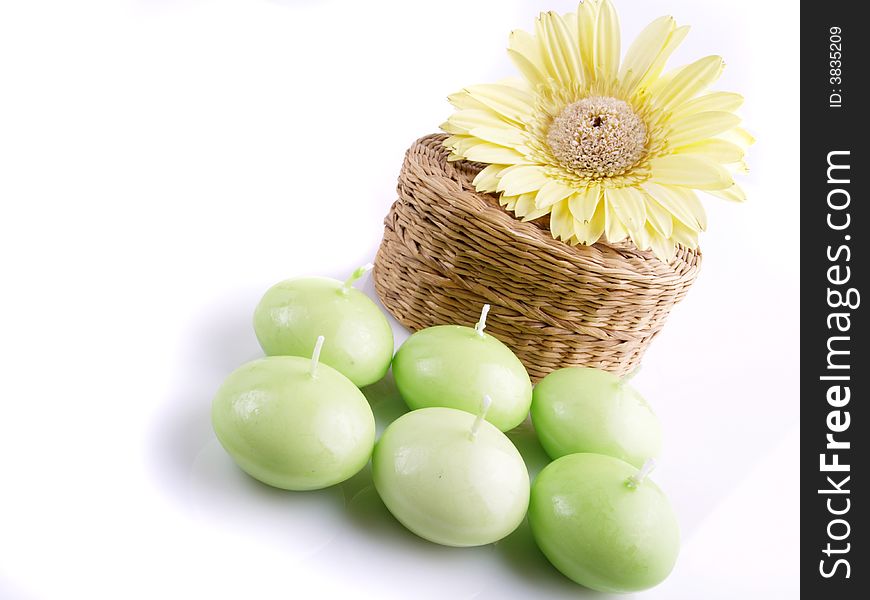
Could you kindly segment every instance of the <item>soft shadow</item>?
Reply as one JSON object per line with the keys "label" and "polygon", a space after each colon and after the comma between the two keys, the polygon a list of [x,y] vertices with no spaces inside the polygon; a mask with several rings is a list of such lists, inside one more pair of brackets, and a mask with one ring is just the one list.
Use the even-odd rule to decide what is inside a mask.
{"label": "soft shadow", "polygon": [[194,461],[186,488],[188,500],[196,516],[224,528],[235,529],[245,536],[271,542],[293,556],[309,556],[324,547],[339,534],[341,527],[341,515],[345,506],[341,490],[336,486],[322,490],[299,492],[278,489],[259,482],[239,469],[215,439],[206,444]]}
{"label": "soft shadow", "polygon": [[[371,467],[367,466],[362,472],[340,486],[345,494],[346,507],[342,514],[343,527],[340,535],[320,551],[317,556],[329,557],[310,560],[328,560],[342,565],[343,576],[367,581],[371,595],[389,595],[397,589],[418,590],[417,598],[455,598],[459,599],[479,597],[493,575],[492,547],[453,548],[436,544],[419,537],[404,527],[387,509],[374,487],[372,480]],[[373,555],[370,559],[360,560],[367,554]],[[426,589],[419,589],[421,582],[425,582]],[[454,576],[444,578],[445,572]]]}
{"label": "soft shadow", "polygon": [[361,472],[341,485],[346,505],[346,521],[359,532],[374,539],[379,539],[388,543],[399,543],[419,547],[430,553],[440,554],[449,549],[423,539],[406,529],[389,511],[378,494],[373,484],[371,462]]}
{"label": "soft shadow", "polygon": [[362,388],[362,392],[368,400],[375,417],[378,438],[382,433],[384,429],[396,419],[409,411],[408,407],[400,395],[397,388],[391,370],[377,383]]}
{"label": "soft shadow", "polygon": [[540,444],[530,419],[528,417],[524,422],[512,430],[506,432],[507,437],[512,441],[517,448],[526,464],[531,479],[533,480],[541,470],[551,462],[551,460],[546,453]]}
{"label": "soft shadow", "polygon": [[257,481],[238,468],[216,439],[211,424],[211,405],[213,397],[224,379],[239,366],[262,356],[251,322],[252,312],[263,291],[250,289],[220,300],[202,310],[186,337],[191,344],[180,353],[182,379],[175,385],[176,395],[170,398],[152,434],[152,467],[163,492],[173,497],[196,517],[222,528],[233,530],[246,537],[254,537],[275,545],[291,556],[307,556],[328,544],[339,532],[345,503],[339,486],[312,492],[296,492],[277,489]]}
{"label": "soft shadow", "polygon": [[[149,468],[156,485],[179,506],[185,506],[192,516],[224,529],[236,530],[238,534],[272,543],[292,556],[310,556],[326,546],[348,528],[348,509],[363,513],[354,523],[374,523],[376,530],[410,538],[412,543],[428,544],[409,533],[389,514],[372,487],[369,467],[344,484],[318,491],[295,492],[276,489],[257,481],[238,468],[216,439],[211,424],[211,402],[222,381],[240,365],[263,356],[251,324],[253,311],[264,289],[247,289],[236,291],[203,307],[192,321],[184,337],[188,344],[178,352],[175,383],[163,409],[154,421],[149,441]],[[392,377],[389,373],[383,380],[363,389],[375,416],[379,434],[390,423],[408,410],[398,393]],[[341,273],[325,273],[341,280],[353,270],[349,267]]]}
{"label": "soft shadow", "polygon": [[164,488],[171,492],[183,491],[179,486],[188,480],[197,457],[211,440],[216,440],[211,425],[211,391],[202,390],[198,393],[192,393],[178,398],[159,424],[157,433],[152,439],[154,447],[156,473],[165,484]]}
{"label": "soft shadow", "polygon": [[[215,439],[211,426],[211,402],[222,381],[233,371],[245,363],[264,356],[253,331],[252,318],[254,308],[266,289],[240,289],[203,307],[190,326],[185,338],[189,343],[179,354],[177,371],[180,375],[173,387],[174,393],[167,401],[163,410],[156,420],[150,437],[151,449],[151,466],[156,472],[157,478],[171,494],[177,492],[177,482],[187,480],[193,461],[206,444]],[[407,409],[397,391],[392,377],[390,373],[382,381],[362,389],[372,406],[378,425],[379,432]],[[355,264],[339,271],[322,274],[340,280],[345,278],[359,265]],[[356,285],[363,286],[370,280],[370,274]],[[284,277],[277,277],[275,282],[297,275],[293,274]],[[364,264],[367,260],[359,259],[358,264]]]}
{"label": "soft shadow", "polygon": [[[341,486],[347,505],[343,514],[346,525],[341,534],[317,553],[341,562],[348,569],[382,570],[385,577],[407,579],[409,587],[428,580],[430,587],[422,597],[430,598],[443,597],[490,599],[503,598],[504,590],[513,586],[530,594],[524,597],[563,599],[588,598],[602,600],[609,597],[580,586],[565,577],[551,565],[537,547],[526,519],[512,535],[494,544],[468,548],[455,548],[438,545],[416,536],[391,515],[374,488],[370,466]],[[379,558],[360,562],[357,557],[364,552],[375,552]],[[454,577],[440,578],[437,573],[453,573]],[[510,581],[503,581],[502,568],[509,574]]]}
{"label": "soft shadow", "polygon": [[[495,544],[495,548],[500,559],[506,564],[514,576],[520,578],[541,597],[554,598],[592,598],[602,600],[613,596],[591,590],[579,585],[566,577],[553,566],[539,548],[535,542],[527,517],[512,534]],[[530,478],[533,482],[540,471],[548,465],[551,461],[539,441],[530,418],[527,418],[520,426],[506,433],[519,451],[529,471]]]}
{"label": "soft shadow", "polygon": [[560,573],[547,559],[538,547],[534,539],[527,519],[524,519],[520,526],[509,536],[495,544],[498,555],[511,571],[514,576],[524,579],[543,597],[552,598],[593,598],[597,600],[603,600],[609,596],[578,585]]}
{"label": "soft shadow", "polygon": [[252,312],[258,298],[258,292],[252,290],[240,292],[233,297],[224,298],[210,306],[205,307],[185,338],[190,340],[190,345],[180,351],[178,371],[182,378],[175,386],[176,392],[167,401],[163,410],[154,424],[151,437],[152,465],[158,478],[169,492],[178,492],[178,483],[187,480],[192,465],[198,454],[214,437],[211,425],[211,403],[215,393],[226,376],[241,365],[262,355],[251,325]]}

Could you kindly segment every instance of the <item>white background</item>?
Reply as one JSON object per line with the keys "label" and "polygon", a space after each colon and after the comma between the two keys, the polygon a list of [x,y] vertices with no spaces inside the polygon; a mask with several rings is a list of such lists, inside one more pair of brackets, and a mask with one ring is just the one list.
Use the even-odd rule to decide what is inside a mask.
{"label": "white background", "polygon": [[[345,485],[307,495],[272,491],[240,474],[216,443],[209,422],[210,399],[226,373],[260,353],[249,324],[253,307],[266,287],[286,277],[308,274],[342,276],[374,256],[404,150],[416,137],[434,131],[451,110],[444,97],[464,85],[490,81],[514,73],[504,51],[509,30],[529,27],[539,9],[574,10],[573,1],[463,0],[420,2],[252,0],[50,1],[4,2],[0,8],[0,435],[0,598],[364,598],[403,599],[601,598],[562,578],[533,547],[526,528],[496,546],[458,551],[421,542],[391,520],[371,490],[366,472]],[[760,140],[750,154],[749,203],[734,206],[711,198],[702,275],[650,349],[636,383],[663,420],[667,446],[655,479],[668,492],[680,516],[684,548],[673,576],[643,598],[797,598],[798,484],[798,5],[790,2],[659,0],[618,0],[625,41],[662,13],[694,26],[671,65],[718,52],[729,65],[718,87],[744,93],[746,125]],[[387,383],[369,392],[381,424],[402,410]]]}

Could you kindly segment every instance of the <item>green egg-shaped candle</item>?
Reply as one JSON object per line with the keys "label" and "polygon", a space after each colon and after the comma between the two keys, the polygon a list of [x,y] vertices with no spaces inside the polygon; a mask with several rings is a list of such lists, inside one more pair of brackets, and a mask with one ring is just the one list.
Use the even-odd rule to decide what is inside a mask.
{"label": "green egg-shaped candle", "polygon": [[582,453],[568,455],[556,460],[541,471],[532,487],[529,511],[529,521],[535,540],[546,557],[560,572],[581,585],[603,592],[635,592],[655,586],[666,578],[674,566],[679,550],[679,530],[677,521],[667,497],[647,476],[653,464],[649,460],[641,470],[617,458],[596,454]]}
{"label": "green egg-shaped candle", "polygon": [[229,375],[217,393],[212,406],[212,423],[220,443],[245,472],[268,485],[289,490],[312,490],[327,487],[350,478],[363,468],[371,457],[375,436],[375,419],[366,398],[350,380],[327,365],[316,362],[321,340],[315,350],[313,359],[288,356],[267,357],[247,363]]}
{"label": "green egg-shaped candle", "polygon": [[555,459],[568,454],[586,452],[603,454],[622,459],[639,468],[649,458],[657,457],[661,449],[662,439],[661,427],[657,418],[641,395],[630,385],[616,376],[600,369],[581,367],[569,367],[552,372],[535,385],[531,410],[532,421],[542,446],[551,458]]}
{"label": "green egg-shaped candle", "polygon": [[261,346],[267,355],[311,356],[318,335],[323,335],[330,341],[323,350],[320,360],[343,374],[359,387],[375,383],[383,377],[389,368],[394,346],[392,329],[384,314],[368,296],[351,286],[352,282],[372,267],[368,265],[359,269],[345,282],[327,278],[313,277],[292,279],[277,284],[267,291],[255,309],[254,318],[254,329]]}
{"label": "green egg-shaped candle", "polygon": [[519,425],[528,415],[532,397],[532,385],[525,367],[511,350],[500,341],[484,332],[485,318],[490,305],[486,305],[480,321],[475,328],[453,325],[436,326],[421,330],[410,336],[399,349],[392,363],[393,373],[399,393],[412,410],[429,407],[447,407],[477,413],[481,397],[488,395],[493,401],[486,420],[505,432]]}
{"label": "green egg-shaped candle", "polygon": [[372,471],[375,488],[389,510],[404,526],[421,537],[436,543],[457,547],[477,546],[494,542],[507,536],[519,526],[527,511],[530,487],[527,469],[517,449],[501,431],[478,415],[450,408],[432,407],[406,413],[387,428],[376,445],[372,460]]}

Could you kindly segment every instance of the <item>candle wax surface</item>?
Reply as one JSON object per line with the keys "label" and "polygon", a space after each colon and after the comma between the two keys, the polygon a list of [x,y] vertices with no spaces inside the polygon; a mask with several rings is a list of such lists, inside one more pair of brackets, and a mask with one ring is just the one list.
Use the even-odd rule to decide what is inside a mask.
{"label": "candle wax surface", "polygon": [[212,422],[219,441],[242,469],[255,478],[269,485],[288,490],[310,490],[323,488],[350,478],[366,465],[372,452],[375,435],[375,419],[366,398],[350,380],[327,365],[318,364],[314,378],[310,373],[311,359],[277,356],[263,358],[246,364],[230,374],[217,393],[212,405]]}
{"label": "candle wax surface", "polygon": [[417,410],[403,415],[387,428],[375,448],[372,465],[375,487],[390,512],[406,527],[418,536],[443,545],[462,547],[488,544],[503,538],[515,530],[525,517],[529,498],[529,475],[520,454],[510,440],[494,426],[483,420],[474,439],[469,435],[476,416],[460,410],[436,407]]}
{"label": "candle wax surface", "polygon": [[555,459],[568,454],[583,452],[599,453],[622,459],[639,468],[647,459],[657,457],[661,449],[662,435],[659,421],[647,403],[635,389],[612,374],[598,369],[582,367],[571,367],[554,371],[539,382],[534,389],[531,411],[532,420],[542,446],[551,458]]}
{"label": "candle wax surface", "polygon": [[655,586],[666,578],[674,566],[679,549],[679,533],[677,521],[667,497],[648,477],[633,489],[625,484],[628,478],[638,473],[638,469],[616,458],[590,453],[568,455],[558,459],[541,471],[533,484],[529,512],[529,521],[534,537],[543,553],[556,568],[575,582],[595,590],[607,592],[625,592],[638,591]]}
{"label": "candle wax surface", "polygon": [[524,366],[506,345],[486,333],[480,334],[473,328],[453,325],[443,325],[420,330],[409,337],[399,349],[393,361],[393,372],[400,394],[411,409],[438,406],[454,408],[478,414],[484,394],[490,396],[492,404],[486,416],[487,420],[503,431],[510,430],[520,424],[528,414],[532,396],[532,385]]}
{"label": "candle wax surface", "polygon": [[310,357],[318,336],[323,335],[326,340],[320,358],[322,362],[338,370],[359,387],[375,383],[386,374],[392,358],[394,343],[392,330],[385,316],[373,301],[360,291],[351,287],[343,289],[343,283],[329,278],[299,278],[281,282],[268,290],[256,308],[254,315],[254,330],[266,355],[285,355]]}

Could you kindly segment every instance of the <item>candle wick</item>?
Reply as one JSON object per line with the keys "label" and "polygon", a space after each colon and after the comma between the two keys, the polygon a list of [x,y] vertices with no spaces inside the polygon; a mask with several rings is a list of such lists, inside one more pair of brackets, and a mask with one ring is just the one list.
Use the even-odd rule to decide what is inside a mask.
{"label": "candle wick", "polygon": [[620,387],[627,384],[640,372],[641,368],[641,364],[638,364],[637,366],[624,376],[620,379],[619,383]]}
{"label": "candle wick", "polygon": [[655,459],[649,457],[643,464],[638,473],[629,477],[626,481],[626,486],[632,489],[636,489],[657,466]]}
{"label": "candle wick", "polygon": [[480,319],[475,326],[475,330],[480,337],[483,337],[486,324],[486,319],[489,311],[491,307],[490,304],[484,304],[481,313]]}
{"label": "candle wick", "polygon": [[492,403],[492,398],[488,395],[484,395],[482,403],[481,410],[476,417],[470,431],[470,438],[473,442],[476,439],[479,429]]}
{"label": "candle wick", "polygon": [[349,277],[344,282],[341,288],[342,294],[348,294],[354,282],[373,269],[374,265],[373,263],[368,263],[353,271]]}
{"label": "candle wick", "polygon": [[314,349],[312,355],[310,369],[310,375],[312,378],[316,378],[317,369],[319,364],[319,360],[321,351],[325,338],[322,335],[317,338]]}

